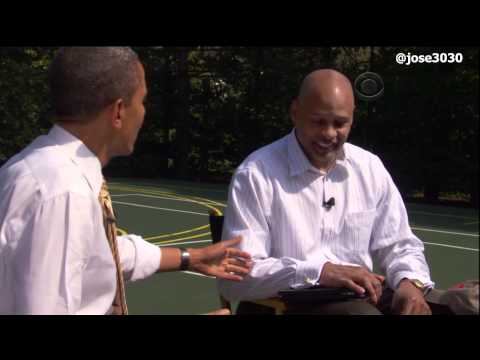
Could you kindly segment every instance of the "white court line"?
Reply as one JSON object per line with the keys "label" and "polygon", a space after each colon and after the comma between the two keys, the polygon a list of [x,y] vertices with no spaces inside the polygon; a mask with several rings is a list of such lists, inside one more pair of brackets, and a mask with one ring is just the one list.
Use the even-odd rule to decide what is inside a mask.
{"label": "white court line", "polygon": [[112,203],[130,206],[159,210],[163,210],[167,211],[185,213],[198,215],[205,216],[209,216],[208,214],[195,212],[179,210],[175,209],[163,208],[151,206],[143,205],[134,203],[130,203],[117,201],[112,201]]}
{"label": "white court line", "polygon": [[217,278],[213,276],[209,276],[202,274],[198,273],[189,271],[181,271],[184,273],[197,276],[205,277],[214,279]]}
{"label": "white court line", "polygon": [[471,217],[462,216],[445,214],[436,213],[422,212],[424,211],[409,210],[408,213],[412,213],[419,214],[429,215],[441,217],[447,217],[454,218],[471,220],[475,220],[475,218]]}
{"label": "white court line", "polygon": [[435,243],[425,242],[423,243],[425,244],[444,247],[450,248],[453,248],[465,250],[478,252],[480,250],[476,248],[470,248],[457,246],[451,245]]}
{"label": "white court line", "polygon": [[128,194],[112,194],[109,196],[114,197],[119,197],[134,196],[138,195],[139,194],[130,193]]}
{"label": "white court line", "polygon": [[[443,244],[436,243],[424,242],[425,244],[437,246],[460,249],[472,251],[479,251],[479,249],[473,248],[462,247],[458,246]],[[193,241],[183,242],[164,244],[158,244],[157,246],[161,247],[166,246],[181,245],[199,243],[211,243],[212,241],[211,239],[209,240]]]}
{"label": "white court line", "polygon": [[[111,195],[112,197],[115,196],[140,196],[149,198],[162,199],[176,201],[187,202],[195,204],[199,204],[199,203],[211,205],[216,205],[224,207],[226,207],[226,205],[216,201],[208,199],[204,199],[203,198],[204,202],[200,197],[199,200],[185,198],[179,199],[164,197],[163,197],[159,195],[150,195],[138,193],[133,193],[135,194],[129,194]],[[173,194],[170,196],[178,197],[182,197],[182,195],[179,195]]]}
{"label": "white court line", "polygon": [[[423,242],[425,244],[444,247],[451,248],[461,249],[463,250],[474,251],[478,252],[479,250],[480,249],[463,247],[439,243]],[[162,247],[167,246],[184,245],[188,244],[205,243],[210,243],[213,241],[210,239],[208,240],[193,241],[183,242],[174,243],[162,244],[157,244],[157,246]]]}
{"label": "white court line", "polygon": [[[445,244],[434,243],[428,242],[422,242],[425,244],[436,246],[451,248],[459,249],[463,250],[472,251],[478,252],[480,250],[475,248],[470,248]],[[173,243],[161,245],[162,244],[156,246],[162,247],[165,246],[180,245],[198,243],[204,243],[208,242],[211,243],[211,240],[203,240],[201,241],[191,241],[185,242]]]}
{"label": "white court line", "polygon": [[[130,195],[144,197],[150,198],[161,199],[176,201],[193,203],[197,203],[198,205],[198,201],[191,200],[185,199],[179,199],[164,197],[157,195],[138,194],[127,194],[122,196],[132,196]],[[171,195],[174,196],[180,196],[178,195]]]}
{"label": "white court line", "polygon": [[[199,241],[192,241],[167,244],[162,245],[160,244],[156,246],[163,247],[163,246],[182,245],[196,243],[203,243],[207,242],[211,243],[213,241],[211,240],[203,240]],[[205,277],[210,278],[214,278],[216,277],[204,275],[199,273],[188,271],[181,271],[184,273],[192,275]]]}
{"label": "white court line", "polygon": [[[130,206],[146,208],[176,212],[186,213],[205,216],[208,216],[208,214],[192,212],[173,209],[162,208],[132,203],[121,202],[117,201],[112,202],[115,203]],[[479,234],[464,233],[452,232],[423,228],[416,227],[412,227],[413,230],[427,231],[441,233],[475,237],[479,237]],[[426,244],[443,247],[460,249],[465,250],[478,252],[479,249],[463,247],[451,245],[434,243],[424,242]],[[161,245],[156,245],[160,247],[165,246],[179,245],[197,243],[202,243],[211,242],[211,240],[202,240],[200,241],[194,241],[186,242],[172,243]],[[204,275],[198,274],[194,274],[197,275],[202,276]]]}
{"label": "white court line", "polygon": [[[422,242],[425,244],[436,246],[451,248],[459,249],[463,250],[472,251],[478,252],[480,250],[475,248],[470,248],[445,244],[426,242]],[[180,245],[196,243],[200,243],[211,242],[211,240],[204,240],[200,241],[191,241],[187,242],[173,243],[161,245],[156,245],[160,247],[165,246]]]}
{"label": "white court line", "polygon": [[166,186],[154,184],[134,185],[129,185],[122,183],[113,182],[109,182],[109,184],[136,187],[144,187],[142,188],[148,187],[152,189],[157,191],[163,189],[169,189],[174,190],[179,189],[198,190],[202,191],[213,192],[225,193],[228,191],[226,190],[213,189],[198,187],[198,188],[182,186],[181,185],[177,186],[176,185]]}
{"label": "white court line", "polygon": [[[208,242],[210,243],[213,241],[210,239],[208,240],[191,241],[185,242],[172,243],[162,244],[156,244],[159,247],[169,246],[176,245],[195,244],[200,243],[204,243]],[[154,244],[156,243],[152,243]]]}
{"label": "white court line", "polygon": [[423,231],[441,233],[455,235],[466,236],[475,237],[479,238],[479,234],[468,233],[454,232],[440,230],[436,230],[427,228],[415,227],[410,227],[414,230],[418,230]]}
{"label": "white court line", "polygon": [[[475,248],[470,248],[445,244],[434,243],[428,242],[422,242],[425,244],[436,246],[451,248],[459,249],[463,250],[472,251],[478,252],[480,250]],[[173,243],[161,245],[161,244],[156,246],[162,247],[165,246],[180,245],[198,243],[211,243],[211,240],[202,240],[200,241],[191,241],[185,242]],[[194,274],[197,275],[199,274]]]}

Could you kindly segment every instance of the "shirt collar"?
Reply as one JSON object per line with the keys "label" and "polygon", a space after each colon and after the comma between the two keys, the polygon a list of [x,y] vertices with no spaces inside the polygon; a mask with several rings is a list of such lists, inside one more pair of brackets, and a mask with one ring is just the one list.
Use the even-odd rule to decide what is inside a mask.
{"label": "shirt collar", "polygon": [[96,155],[88,149],[82,141],[60,126],[55,124],[51,129],[48,135],[61,150],[68,157],[79,167],[94,193],[99,195],[103,179],[101,163]]}
{"label": "shirt collar", "polygon": [[[290,172],[290,176],[296,176],[301,174],[307,171],[312,171],[324,175],[326,174],[312,165],[306,156],[297,139],[294,128],[288,136],[287,134],[287,142],[288,160]],[[338,156],[336,160],[336,165],[340,165],[346,169],[346,162],[349,161],[348,151],[346,148],[345,144],[343,145],[339,156]]]}

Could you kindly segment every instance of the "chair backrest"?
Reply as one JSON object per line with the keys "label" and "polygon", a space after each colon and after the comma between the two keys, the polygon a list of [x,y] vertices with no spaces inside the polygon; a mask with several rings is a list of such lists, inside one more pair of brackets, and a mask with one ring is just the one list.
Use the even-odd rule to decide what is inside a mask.
{"label": "chair backrest", "polygon": [[[212,243],[217,243],[221,241],[222,232],[224,219],[224,216],[213,211],[209,212],[209,221],[212,239]],[[230,310],[231,312],[231,303],[224,298],[220,295],[219,295],[221,306]]]}
{"label": "chair backrest", "polygon": [[[218,243],[221,239],[223,227],[224,220],[224,216],[213,211],[209,212],[209,221],[213,243]],[[273,308],[276,314],[280,315],[284,313],[286,309],[286,304],[278,298],[271,298],[262,300],[252,301],[254,303],[268,307]],[[223,296],[219,295],[222,307],[227,308],[231,311],[231,306],[230,302],[226,300]]]}
{"label": "chair backrest", "polygon": [[224,219],[224,216],[211,211],[209,215],[209,220],[211,232],[212,240],[213,243],[217,243],[221,241],[222,232]]}

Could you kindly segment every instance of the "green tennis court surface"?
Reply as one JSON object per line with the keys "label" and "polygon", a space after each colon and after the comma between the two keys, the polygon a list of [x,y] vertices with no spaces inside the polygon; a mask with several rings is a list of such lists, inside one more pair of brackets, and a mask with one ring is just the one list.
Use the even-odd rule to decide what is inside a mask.
{"label": "green tennis court surface", "polygon": [[[181,245],[190,247],[201,246],[211,243],[208,221],[208,209],[216,209],[224,213],[227,196],[227,186],[222,186],[188,182],[158,181],[116,179],[109,182],[114,204],[118,217],[120,230],[141,235],[159,246],[170,246]],[[414,231],[425,244],[426,254],[433,278],[439,288],[446,288],[461,280],[478,278],[479,264],[478,210],[411,204],[407,204],[410,222]],[[127,289],[129,309],[131,314],[200,314],[220,308],[215,279],[187,272],[174,272],[157,274],[148,279],[128,284]]]}

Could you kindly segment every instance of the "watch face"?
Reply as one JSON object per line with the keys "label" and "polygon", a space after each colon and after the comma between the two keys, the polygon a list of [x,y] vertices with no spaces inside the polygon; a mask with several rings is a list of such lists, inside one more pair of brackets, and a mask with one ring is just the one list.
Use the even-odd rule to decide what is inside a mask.
{"label": "watch face", "polygon": [[420,281],[416,279],[412,279],[411,281],[417,288],[422,289],[424,288],[424,284]]}

